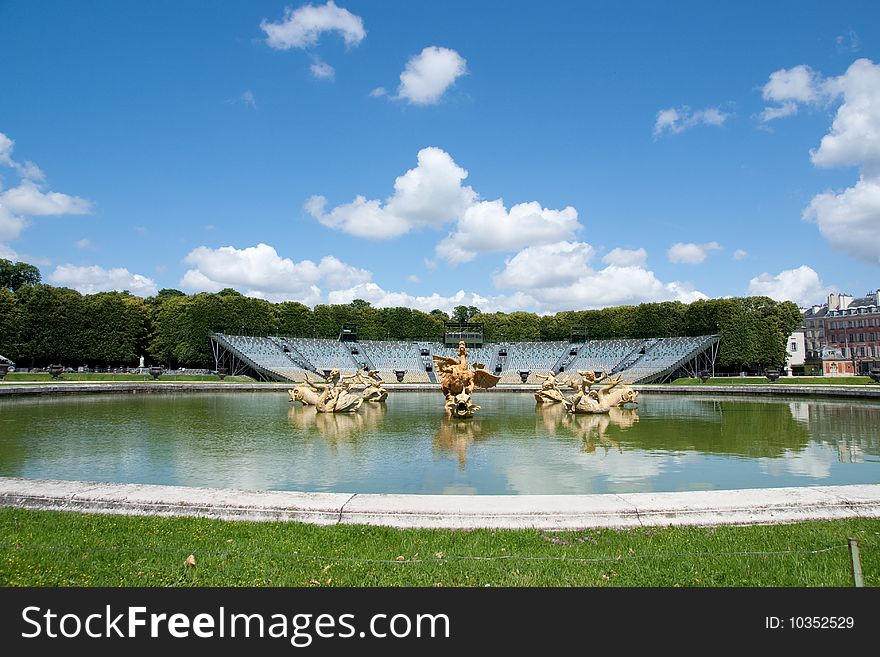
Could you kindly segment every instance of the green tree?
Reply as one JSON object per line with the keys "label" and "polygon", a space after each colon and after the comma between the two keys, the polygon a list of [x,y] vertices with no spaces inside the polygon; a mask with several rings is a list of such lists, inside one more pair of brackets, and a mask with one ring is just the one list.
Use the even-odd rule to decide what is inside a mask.
{"label": "green tree", "polygon": [[21,312],[15,295],[4,287],[0,287],[0,354],[15,361],[21,356],[20,336],[21,322]]}
{"label": "green tree", "polygon": [[12,262],[6,259],[0,259],[0,288],[8,289],[14,292],[24,286],[33,286],[41,283],[41,275],[38,268],[27,263],[21,262]]}
{"label": "green tree", "polygon": [[452,321],[457,322],[466,322],[470,321],[472,317],[480,313],[479,309],[473,306],[458,305],[453,310],[452,317]]}

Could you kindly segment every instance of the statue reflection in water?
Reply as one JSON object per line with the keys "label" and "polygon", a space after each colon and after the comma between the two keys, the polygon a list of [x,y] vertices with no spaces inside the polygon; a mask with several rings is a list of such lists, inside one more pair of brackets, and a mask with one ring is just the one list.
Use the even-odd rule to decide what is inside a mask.
{"label": "statue reflection in water", "polygon": [[580,439],[583,443],[583,452],[592,453],[600,446],[607,452],[611,447],[622,453],[619,442],[611,436],[631,428],[639,419],[638,410],[633,408],[612,407],[606,413],[592,414],[577,414],[565,413],[562,418],[562,424],[571,435]]}
{"label": "statue reflection in water", "polygon": [[460,470],[464,470],[466,463],[468,449],[474,441],[479,440],[483,437],[483,433],[480,421],[461,422],[454,417],[447,416],[440,419],[439,426],[433,441],[435,448],[441,451],[456,454]]}
{"label": "statue reflection in water", "polygon": [[357,413],[316,413],[314,407],[307,406],[291,405],[288,410],[288,420],[291,425],[302,432],[306,438],[319,433],[331,446],[355,442],[360,435],[379,426],[384,419],[387,407],[383,404],[364,404]]}

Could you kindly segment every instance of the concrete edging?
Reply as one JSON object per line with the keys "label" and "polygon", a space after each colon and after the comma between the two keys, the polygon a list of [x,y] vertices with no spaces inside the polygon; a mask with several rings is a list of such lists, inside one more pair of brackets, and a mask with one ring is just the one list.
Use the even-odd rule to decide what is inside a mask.
{"label": "concrete edging", "polygon": [[[286,391],[297,384],[288,383],[156,382],[115,382],[19,383],[0,383],[0,397],[108,393],[229,392],[273,392]],[[863,386],[829,385],[762,384],[717,386],[701,385],[674,386],[658,384],[634,384],[633,388],[641,392],[674,394],[793,396],[834,397],[873,399],[880,400],[880,385],[868,384]],[[439,392],[439,384],[383,384],[391,392]],[[480,390],[478,394],[507,392],[534,393],[540,386],[515,384]]]}
{"label": "concrete edging", "polygon": [[880,518],[880,484],[715,491],[579,495],[516,495],[504,496],[357,494],[266,491],[29,479],[0,477],[0,506],[40,510],[58,510],[110,514],[154,516],[178,516],[247,521],[295,521],[321,525],[356,524],[411,528],[579,529],[593,527],[625,528],[642,526],[760,524],[852,518]]}

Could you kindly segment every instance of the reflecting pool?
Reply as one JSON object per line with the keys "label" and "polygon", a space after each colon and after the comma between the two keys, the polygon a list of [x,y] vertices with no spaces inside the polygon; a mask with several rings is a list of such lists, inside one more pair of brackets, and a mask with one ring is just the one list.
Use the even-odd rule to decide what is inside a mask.
{"label": "reflecting pool", "polygon": [[615,409],[608,415],[566,415],[561,406],[537,406],[529,393],[476,393],[482,409],[472,420],[446,419],[439,392],[391,393],[386,404],[364,405],[357,414],[319,414],[312,408],[289,403],[286,393],[265,392],[209,393],[71,396],[0,399],[0,476],[285,490],[377,493],[466,494],[569,494],[804,486],[880,482],[880,402],[794,398],[712,397],[642,393],[638,408]]}

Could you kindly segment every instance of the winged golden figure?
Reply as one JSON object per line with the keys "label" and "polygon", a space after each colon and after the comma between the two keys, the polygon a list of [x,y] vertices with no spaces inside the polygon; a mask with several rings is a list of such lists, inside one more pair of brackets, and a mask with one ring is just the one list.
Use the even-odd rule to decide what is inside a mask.
{"label": "winged golden figure", "polygon": [[483,365],[479,363],[470,368],[467,358],[468,354],[465,343],[461,341],[458,346],[458,358],[436,355],[431,355],[436,370],[441,376],[441,389],[446,399],[446,407],[448,412],[460,417],[471,417],[479,407],[471,403],[470,398],[475,387],[484,388],[494,387],[501,378],[487,371]]}

